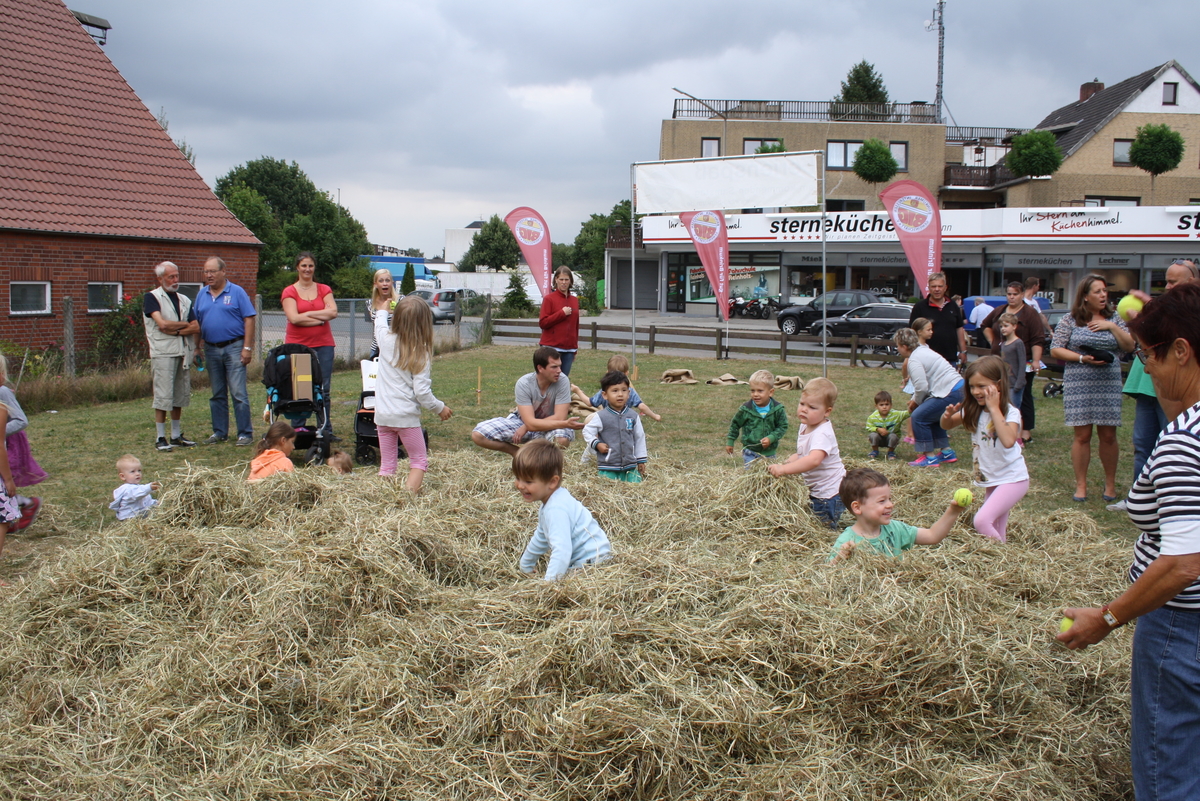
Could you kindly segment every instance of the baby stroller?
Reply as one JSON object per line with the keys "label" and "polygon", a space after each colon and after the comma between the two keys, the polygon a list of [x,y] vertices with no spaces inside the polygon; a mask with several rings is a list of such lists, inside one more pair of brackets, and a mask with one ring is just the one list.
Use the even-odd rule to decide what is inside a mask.
{"label": "baby stroller", "polygon": [[[262,381],[266,388],[269,414],[268,424],[272,424],[281,417],[289,421],[296,432],[295,448],[305,449],[304,462],[311,465],[323,465],[330,454],[330,442],[324,438],[323,430],[326,426],[324,400],[323,376],[315,351],[303,345],[293,343],[281,345],[269,351],[265,360]],[[309,354],[311,363],[313,399],[293,399],[292,394],[291,356],[295,354]],[[307,419],[315,415],[315,424],[310,426]]]}
{"label": "baby stroller", "polygon": [[[380,460],[379,449],[380,445],[375,418],[375,386],[377,361],[364,359],[361,363],[363,387],[355,417],[354,429],[356,438],[354,458],[359,465],[379,464]],[[398,458],[401,460],[407,458],[407,454],[402,444],[397,442]],[[423,436],[428,449],[428,432],[422,427]]]}

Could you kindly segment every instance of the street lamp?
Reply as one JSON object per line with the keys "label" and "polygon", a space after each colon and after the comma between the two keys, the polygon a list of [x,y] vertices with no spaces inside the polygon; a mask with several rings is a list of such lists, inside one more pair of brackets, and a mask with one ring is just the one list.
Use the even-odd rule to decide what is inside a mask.
{"label": "street lamp", "polygon": [[673,91],[692,99],[699,103],[707,109],[722,118],[723,122],[722,152],[717,155],[727,155],[727,127],[728,119],[725,112],[719,111],[711,106],[706,102],[684,91],[673,87]]}

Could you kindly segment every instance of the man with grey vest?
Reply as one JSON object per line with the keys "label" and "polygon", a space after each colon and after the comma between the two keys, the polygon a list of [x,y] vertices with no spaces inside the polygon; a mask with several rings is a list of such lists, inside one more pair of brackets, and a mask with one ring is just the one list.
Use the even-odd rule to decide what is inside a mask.
{"label": "man with grey vest", "polygon": [[[157,436],[155,446],[158,451],[169,451],[176,447],[191,447],[197,443],[184,438],[181,429],[181,410],[190,403],[190,377],[187,363],[192,353],[192,338],[199,330],[190,299],[178,292],[179,268],[167,260],[154,268],[160,286],[145,294],[143,301],[144,324],[149,345]],[[168,410],[171,417],[171,431],[169,441],[165,429]]]}
{"label": "man with grey vest", "polygon": [[628,405],[630,387],[628,377],[620,371],[610,371],[601,378],[601,387],[604,403],[584,426],[583,435],[589,449],[596,454],[599,475],[630,483],[641,483],[647,459],[646,439],[638,411]]}

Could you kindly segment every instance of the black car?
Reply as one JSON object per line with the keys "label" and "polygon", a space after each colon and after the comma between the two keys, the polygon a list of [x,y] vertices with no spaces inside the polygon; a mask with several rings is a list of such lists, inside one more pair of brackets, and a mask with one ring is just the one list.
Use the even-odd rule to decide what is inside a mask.
{"label": "black car", "polygon": [[[788,306],[779,311],[777,321],[778,328],[785,334],[794,335],[808,330],[821,321],[823,313],[830,319],[841,316],[863,305],[877,303],[895,303],[894,299],[863,290],[832,290],[813,300],[810,304]],[[824,312],[824,307],[827,302],[828,310]]]}
{"label": "black car", "polygon": [[812,325],[812,334],[820,336],[822,327],[827,327],[829,337],[849,337],[854,335],[873,338],[890,338],[900,329],[908,326],[912,308],[910,304],[890,303],[872,303],[857,308],[841,316],[830,318],[825,325],[819,320]]}

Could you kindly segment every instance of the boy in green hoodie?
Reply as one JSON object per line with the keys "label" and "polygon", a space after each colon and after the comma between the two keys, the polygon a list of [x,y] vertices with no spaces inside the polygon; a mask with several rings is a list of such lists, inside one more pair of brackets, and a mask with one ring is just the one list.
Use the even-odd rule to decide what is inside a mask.
{"label": "boy in green hoodie", "polygon": [[759,458],[775,456],[777,445],[786,432],[788,427],[785,407],[773,398],[775,378],[771,372],[760,369],[750,376],[749,382],[751,399],[739,407],[730,425],[727,435],[726,452],[732,454],[739,435],[742,441],[744,466]]}

